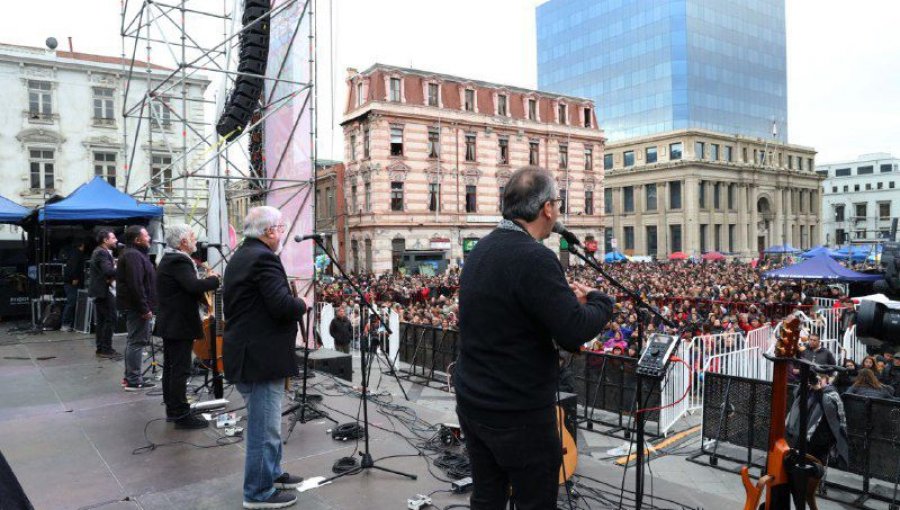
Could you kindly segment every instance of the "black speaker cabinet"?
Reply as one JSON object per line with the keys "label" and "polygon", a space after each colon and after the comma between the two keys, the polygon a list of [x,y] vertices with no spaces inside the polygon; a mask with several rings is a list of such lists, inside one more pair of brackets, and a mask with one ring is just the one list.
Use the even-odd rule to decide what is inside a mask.
{"label": "black speaker cabinet", "polygon": [[352,359],[351,355],[328,349],[322,348],[309,353],[309,362],[312,369],[331,374],[352,383]]}

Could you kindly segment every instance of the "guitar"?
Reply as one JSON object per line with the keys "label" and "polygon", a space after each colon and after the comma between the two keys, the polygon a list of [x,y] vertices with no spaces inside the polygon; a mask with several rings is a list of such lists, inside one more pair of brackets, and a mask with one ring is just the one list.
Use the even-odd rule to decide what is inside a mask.
{"label": "guitar", "polygon": [[223,337],[225,324],[223,310],[222,292],[221,287],[213,292],[213,299],[210,314],[203,321],[203,337],[196,339],[193,344],[193,351],[195,355],[209,365],[213,365],[212,341],[215,341],[215,365],[214,370],[218,373],[224,372],[223,347]]}
{"label": "guitar", "polygon": [[[792,366],[791,361],[797,357],[800,331],[800,317],[792,316],[783,321],[781,331],[776,341],[770,413],[770,429],[768,439],[769,447],[765,474],[754,485],[750,479],[748,466],[743,466],[741,470],[742,481],[746,494],[744,510],[790,510],[792,494],[795,500],[805,500],[812,510],[816,510],[815,488],[820,480],[813,478],[809,479],[807,487],[798,487],[797,480],[792,480],[792,474],[798,464],[796,451],[791,448],[786,439],[786,432],[788,373]],[[818,461],[807,454],[805,462]],[[764,492],[766,496],[765,503],[760,504]]]}
{"label": "guitar", "polygon": [[561,406],[557,406],[557,427],[561,437],[562,447],[562,458],[559,479],[559,484],[561,485],[567,482],[574,474],[577,468],[578,458],[577,446],[572,435],[565,426],[565,412]]}

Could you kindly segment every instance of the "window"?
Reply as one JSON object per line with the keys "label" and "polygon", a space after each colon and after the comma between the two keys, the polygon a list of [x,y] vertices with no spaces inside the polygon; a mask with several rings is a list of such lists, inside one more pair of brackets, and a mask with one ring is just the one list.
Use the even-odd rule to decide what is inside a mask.
{"label": "window", "polygon": [[647,251],[647,255],[653,256],[657,255],[658,251],[657,232],[657,226],[645,226],[645,232]]}
{"label": "window", "polygon": [[624,161],[624,165],[625,167],[629,167],[634,166],[634,151],[625,151],[623,157]]}
{"label": "window", "polygon": [[676,143],[669,144],[669,160],[678,160],[682,159],[683,145],[680,141]]}
{"label": "window", "polygon": [[657,211],[657,188],[656,184],[647,184],[645,187],[645,193],[646,211]]}
{"label": "window", "polygon": [[835,234],[836,239],[835,240],[836,243],[839,244],[845,243],[847,241],[847,237],[846,233],[844,229],[836,229]]}
{"label": "window", "polygon": [[357,106],[361,106],[364,102],[363,89],[363,84],[362,82],[358,82],[356,86],[357,98]]}
{"label": "window", "polygon": [[718,161],[719,159],[719,150],[720,146],[717,144],[711,144],[710,147],[710,160],[713,161]]}
{"label": "window", "polygon": [[499,151],[499,164],[505,165],[509,165],[509,141],[508,137],[498,137]]}
{"label": "window", "polygon": [[355,162],[356,158],[356,143],[357,139],[356,135],[351,135],[350,140],[350,160]]}
{"label": "window", "polygon": [[879,214],[879,219],[890,219],[891,215],[891,202],[878,202]]}
{"label": "window", "polygon": [[721,243],[722,225],[716,224],[714,227],[714,250],[721,252]]}
{"label": "window", "polygon": [[537,101],[534,99],[528,99],[528,119],[535,121],[537,120]]}
{"label": "window", "polygon": [[559,104],[558,107],[558,113],[559,123],[564,125],[567,124],[567,106],[564,104]]}
{"label": "window", "polygon": [[848,185],[844,185],[843,188],[843,192],[845,193],[849,191],[849,187]]}
{"label": "window", "polygon": [[865,239],[865,235],[866,231],[865,229],[855,230],[855,238],[858,239]]}
{"label": "window", "polygon": [[863,166],[857,167],[857,175],[866,175],[873,174],[874,172],[874,168],[871,164],[867,166]]}
{"label": "window", "polygon": [[736,209],[735,204],[735,184],[729,184],[727,190],[727,206],[730,211]]}
{"label": "window", "polygon": [[401,82],[400,78],[390,78],[390,101],[395,102],[401,102]]}
{"label": "window", "polygon": [[700,208],[706,208],[706,181],[701,180],[698,185],[699,205]]}
{"label": "window", "polygon": [[116,153],[94,152],[94,165],[95,175],[104,179],[112,186],[116,187]]}
{"label": "window", "polygon": [[404,186],[403,182],[392,181],[391,184],[391,192],[390,196],[391,204],[391,211],[404,211]]}
{"label": "window", "polygon": [[671,209],[682,209],[682,196],[681,181],[673,181],[669,183],[669,203]]}
{"label": "window", "polygon": [[652,163],[656,163],[658,159],[657,152],[657,146],[647,147],[645,150],[645,162],[648,164]]}
{"label": "window", "polygon": [[93,90],[93,108],[94,122],[98,124],[107,125],[114,125],[115,121],[114,116],[114,91],[110,88],[103,88],[95,87]]}
{"label": "window", "polygon": [[539,141],[535,140],[529,141],[529,165],[539,165]]}
{"label": "window", "polygon": [[813,158],[807,158],[807,167],[810,171],[811,170],[814,168],[814,162]]}
{"label": "window", "polygon": [[428,106],[439,107],[439,85],[435,83],[428,83],[428,95],[427,102]]}
{"label": "window", "polygon": [[428,135],[428,139],[427,148],[428,158],[437,159],[440,155],[440,132],[438,128],[429,128]]}
{"label": "window", "polygon": [[583,111],[583,123],[584,127],[589,128],[592,126],[592,109],[590,108],[584,108]]}
{"label": "window", "polygon": [[798,170],[802,171],[803,169],[803,158],[798,156],[797,160],[798,166]]}
{"label": "window", "polygon": [[717,182],[713,187],[714,194],[713,201],[713,207],[717,210],[721,209],[721,204],[720,200],[721,192],[721,184]]}
{"label": "window", "polygon": [[866,218],[867,214],[867,203],[858,203],[854,204],[855,214],[856,218],[861,219]]}
{"label": "window", "polygon": [[327,186],[326,191],[326,206],[329,218],[334,219],[335,215],[335,189]]}
{"label": "window", "polygon": [[818,170],[816,171],[817,175],[827,178],[829,173],[830,172],[826,169],[824,170]]}
{"label": "window", "polygon": [[670,229],[669,237],[670,241],[670,252],[677,252],[682,250],[682,241],[681,236],[682,232],[681,225],[670,225],[669,229]]}
{"label": "window", "polygon": [[695,151],[694,149],[696,159],[701,160],[705,159],[705,142],[701,142],[697,141],[699,142],[695,142]]}
{"label": "window", "polygon": [[429,186],[429,211],[434,212],[440,211],[440,183],[430,183]]}
{"label": "window", "polygon": [[372,202],[371,183],[366,182],[364,186],[364,204],[366,212],[371,212],[372,208],[371,209]]}
{"label": "window", "polygon": [[465,202],[466,212],[469,213],[473,213],[477,212],[477,203],[476,186],[472,185],[467,185],[466,188]]}
{"label": "window", "polygon": [[498,95],[498,102],[497,107],[498,115],[503,116],[507,116],[507,96],[502,94]]}
{"label": "window", "polygon": [[859,184],[855,184],[854,187],[854,191],[860,191],[860,186]]}
{"label": "window", "polygon": [[724,161],[729,162],[733,162],[733,147],[731,146],[726,145],[725,147],[724,145]]}
{"label": "window", "polygon": [[607,214],[612,214],[613,210],[613,190],[608,187],[604,189],[604,212]]}
{"label": "window", "polygon": [[370,132],[368,126],[364,128],[363,137],[363,158],[366,159],[370,158]]}
{"label": "window", "polygon": [[498,209],[502,214],[504,202],[505,189],[505,186],[500,186],[499,188],[498,203]]}
{"label": "window", "polygon": [[55,189],[54,171],[54,150],[50,149],[29,149],[30,176],[30,189],[37,190],[51,191]]}
{"label": "window", "polygon": [[877,184],[877,189],[879,190],[883,189],[883,182],[880,182],[880,180]]}
{"label": "window", "polygon": [[866,183],[865,185],[865,189],[867,190],[871,190],[872,188],[872,184],[870,183]]}
{"label": "window", "polygon": [[732,253],[735,252],[735,243],[736,229],[736,225],[732,224],[728,224],[728,251]]}
{"label": "window", "polygon": [[742,147],[742,161],[743,163],[747,163],[748,161],[748,150],[745,146],[743,149]]}
{"label": "window", "polygon": [[832,193],[837,193],[838,191],[838,187],[836,186],[832,186]]}
{"label": "window", "polygon": [[399,126],[392,126],[390,129],[390,135],[391,139],[390,144],[390,155],[394,157],[403,156],[403,127]]}
{"label": "window", "polygon": [[700,245],[700,249],[701,253],[707,252],[707,242],[708,224],[700,224],[699,227]]}
{"label": "window", "polygon": [[594,215],[594,203],[593,190],[585,190],[585,200],[584,211],[585,215]]}
{"label": "window", "polygon": [[151,127],[158,130],[161,127],[167,129],[171,127],[171,109],[166,98],[159,98],[151,103]]}
{"label": "window", "polygon": [[160,192],[171,193],[172,189],[172,156],[155,154],[152,156],[151,175],[151,188],[156,194]]}
{"label": "window", "polygon": [[793,169],[793,162],[794,158],[793,155],[788,155],[788,169]]}
{"label": "window", "polygon": [[464,110],[472,112],[475,110],[475,91],[472,89],[466,89],[464,95]]}
{"label": "window", "polygon": [[560,203],[559,212],[562,214],[568,214],[568,210],[567,189],[560,189],[559,192]]}
{"label": "window", "polygon": [[624,238],[624,250],[634,250],[634,226],[626,226],[623,228]]}
{"label": "window", "polygon": [[623,196],[624,212],[629,213],[634,212],[634,186],[627,186],[622,188]]}
{"label": "window", "polygon": [[53,114],[51,89],[52,91],[52,83],[44,81],[28,80],[29,107],[29,117],[32,119],[51,119]]}
{"label": "window", "polygon": [[559,145],[559,169],[566,169],[568,166],[568,146],[563,144]]}
{"label": "window", "polygon": [[846,221],[845,220],[845,206],[842,204],[840,204],[835,206],[835,221],[840,222]]}
{"label": "window", "polygon": [[465,161],[473,162],[476,161],[476,133],[467,133],[465,136]]}
{"label": "window", "polygon": [[607,153],[608,154],[604,154],[603,160],[604,164],[603,166],[605,170],[609,170],[613,169],[613,154]]}
{"label": "window", "polygon": [[892,171],[892,164],[881,164],[880,167],[880,173],[888,173]]}
{"label": "window", "polygon": [[593,152],[591,148],[586,148],[584,151],[584,169],[587,171],[593,171]]}
{"label": "window", "polygon": [[355,183],[351,187],[351,214],[355,214],[358,210],[358,187]]}

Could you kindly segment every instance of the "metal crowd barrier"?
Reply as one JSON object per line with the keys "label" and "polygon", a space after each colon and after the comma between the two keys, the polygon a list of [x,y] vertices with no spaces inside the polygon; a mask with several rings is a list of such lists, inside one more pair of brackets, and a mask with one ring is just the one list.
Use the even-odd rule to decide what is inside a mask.
{"label": "metal crowd barrier", "polygon": [[448,375],[457,356],[458,330],[444,329],[431,326],[406,323],[400,323],[399,360],[407,365],[400,369],[401,377],[409,381],[430,386],[434,383],[438,383],[438,388],[448,390]]}

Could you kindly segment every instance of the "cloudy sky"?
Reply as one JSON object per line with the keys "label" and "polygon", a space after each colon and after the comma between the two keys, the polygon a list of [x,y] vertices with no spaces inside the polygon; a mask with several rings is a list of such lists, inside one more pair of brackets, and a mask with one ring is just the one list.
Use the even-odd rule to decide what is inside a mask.
{"label": "cloudy sky", "polygon": [[[345,96],[344,79],[348,66],[363,69],[376,62],[414,67],[512,85],[536,87],[534,7],[544,0],[331,0],[318,0],[320,52],[319,67],[320,157],[340,157],[341,138],[336,128]],[[850,3],[838,0],[787,0],[788,79],[790,142],[817,148],[821,163],[851,159],[863,153],[888,152],[900,157],[900,42],[895,21],[900,18],[900,3],[895,0],[864,0]],[[27,2],[5,2],[0,24],[0,42],[41,46],[46,36],[55,36],[64,49],[70,36],[76,51],[115,55],[121,52],[119,0],[31,0]],[[216,38],[222,30],[205,25],[196,25],[196,37]],[[188,6],[222,5],[222,0],[188,0]]]}

